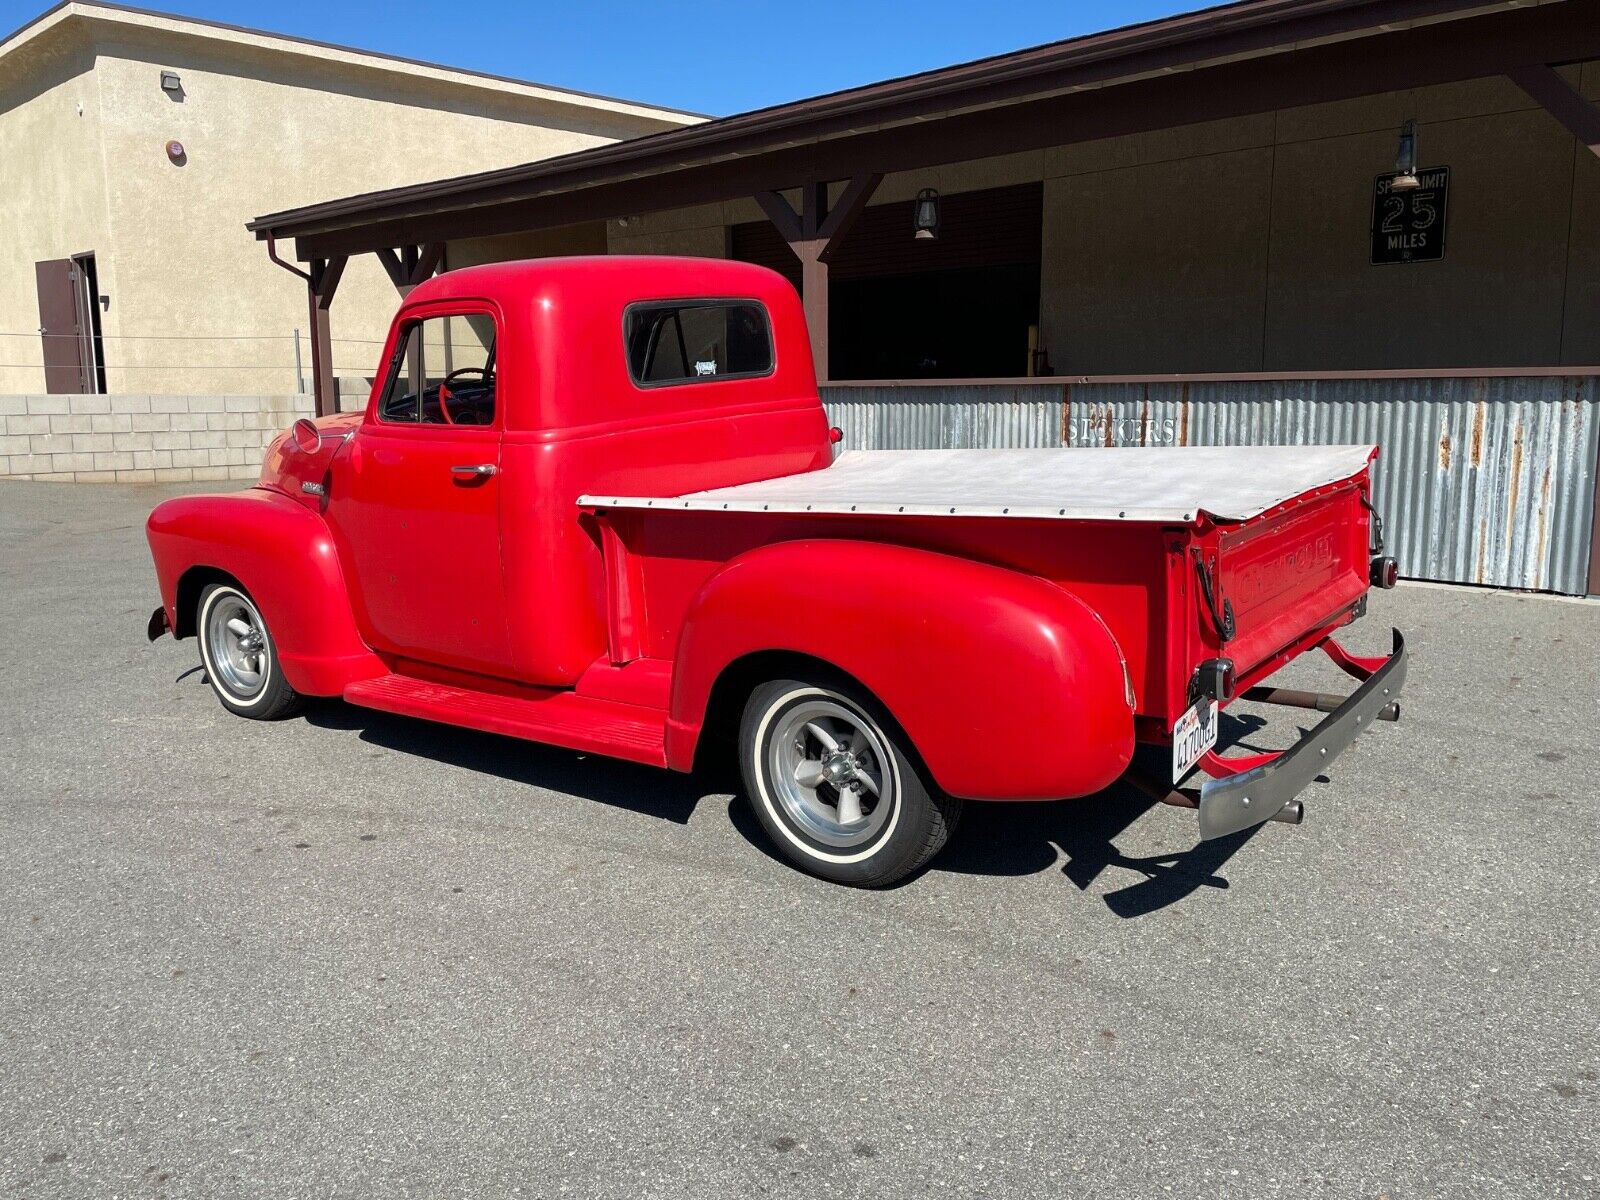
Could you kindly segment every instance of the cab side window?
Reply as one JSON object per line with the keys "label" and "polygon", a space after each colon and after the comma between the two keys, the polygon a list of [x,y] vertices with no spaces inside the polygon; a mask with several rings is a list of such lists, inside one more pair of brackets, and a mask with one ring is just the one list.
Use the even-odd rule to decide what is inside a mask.
{"label": "cab side window", "polygon": [[486,313],[430,317],[410,324],[402,332],[378,406],[379,420],[389,423],[478,427],[494,424],[496,403],[495,331],[493,318]]}

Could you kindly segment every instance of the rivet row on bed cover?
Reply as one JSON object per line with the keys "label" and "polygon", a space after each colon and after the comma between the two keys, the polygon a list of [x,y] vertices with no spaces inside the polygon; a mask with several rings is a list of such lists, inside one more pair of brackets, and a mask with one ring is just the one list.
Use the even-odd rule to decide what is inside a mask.
{"label": "rivet row on bed cover", "polygon": [[584,495],[578,503],[595,508],[656,508],[738,512],[902,514],[1188,523],[1203,513],[1220,520],[1246,520],[1316,488],[1345,481],[1362,471],[1377,451],[1370,445],[1268,446],[846,451],[825,469],[674,497]]}

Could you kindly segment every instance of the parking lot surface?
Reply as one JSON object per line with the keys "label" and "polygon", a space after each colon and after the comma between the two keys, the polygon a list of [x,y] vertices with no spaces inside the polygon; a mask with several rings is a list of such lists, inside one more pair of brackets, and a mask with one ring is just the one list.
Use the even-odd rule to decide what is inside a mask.
{"label": "parking lot surface", "polygon": [[[157,598],[141,527],[158,489],[9,483],[0,494],[0,1195],[25,1197],[930,1196],[1600,1196],[1600,736],[1600,605],[1425,585],[1379,594],[1347,641],[1367,654],[1387,650],[1389,625],[1406,630],[1413,656],[1402,722],[1371,730],[1306,797],[1306,823],[1197,846],[1193,817],[1119,789],[1087,801],[969,808],[954,841],[926,872],[889,892],[850,891],[801,876],[767,852],[753,817],[725,785],[324,702],[277,725],[230,718],[204,686],[193,641],[145,644],[144,623]],[[1223,740],[1284,746],[1310,714],[1240,707]],[[1332,691],[1343,679],[1324,662],[1299,662],[1280,679]]]}

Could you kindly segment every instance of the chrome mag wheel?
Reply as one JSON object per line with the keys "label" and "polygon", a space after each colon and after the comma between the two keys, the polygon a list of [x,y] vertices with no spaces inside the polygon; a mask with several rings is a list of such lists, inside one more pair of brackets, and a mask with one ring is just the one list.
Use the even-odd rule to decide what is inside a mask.
{"label": "chrome mag wheel", "polygon": [[231,589],[219,590],[212,600],[205,617],[206,658],[215,682],[235,700],[246,703],[258,696],[266,685],[271,668],[270,654],[263,621],[255,606],[243,595]]}
{"label": "chrome mag wheel", "polygon": [[884,738],[868,719],[837,701],[812,695],[781,714],[768,742],[768,777],[784,814],[800,832],[824,846],[851,850],[871,843],[884,828],[899,801],[895,775]]}

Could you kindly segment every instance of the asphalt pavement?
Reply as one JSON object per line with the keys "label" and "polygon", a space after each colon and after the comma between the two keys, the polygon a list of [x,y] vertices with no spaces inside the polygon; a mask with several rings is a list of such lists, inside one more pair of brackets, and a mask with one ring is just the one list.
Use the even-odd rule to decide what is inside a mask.
{"label": "asphalt pavement", "polygon": [[[158,599],[141,528],[156,488],[8,483],[0,492],[0,1195],[19,1197],[1108,1197],[1572,1197],[1600,1195],[1600,604],[1416,584],[1378,595],[1348,641],[1365,653],[1386,651],[1391,623],[1405,629],[1414,654],[1401,723],[1374,728],[1306,795],[1306,824],[1198,845],[1192,817],[1119,789],[1092,799],[1041,805],[971,806],[952,843],[925,873],[888,892],[852,891],[801,876],[770,854],[744,801],[705,781],[325,702],[277,725],[230,718],[202,683],[194,642],[144,642],[145,620]],[[1223,725],[1225,742],[1284,746],[1308,715],[1245,707]],[[1343,680],[1326,662],[1300,661],[1283,682],[1332,690]]]}

